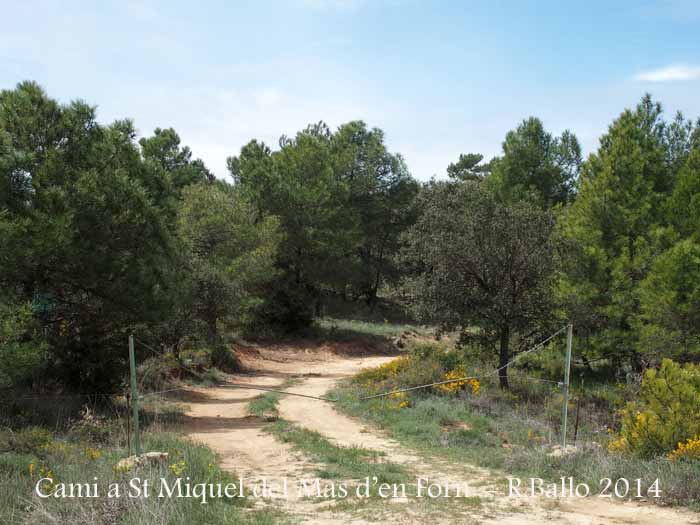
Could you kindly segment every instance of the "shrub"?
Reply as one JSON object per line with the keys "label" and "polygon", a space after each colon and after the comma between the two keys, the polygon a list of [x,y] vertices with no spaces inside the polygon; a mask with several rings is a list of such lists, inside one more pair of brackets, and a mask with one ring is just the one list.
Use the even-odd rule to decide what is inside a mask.
{"label": "shrub", "polygon": [[259,335],[284,334],[297,332],[311,326],[314,318],[313,311],[314,297],[308,287],[298,283],[287,275],[279,275],[263,286],[262,295],[263,299],[247,312],[244,321],[243,334],[247,337]]}
{"label": "shrub", "polygon": [[443,343],[433,342],[418,342],[411,345],[408,353],[418,361],[437,361],[441,367],[446,371],[452,370],[464,365],[464,353],[456,348],[451,348],[447,345]]}
{"label": "shrub", "polygon": [[[353,383],[376,391],[407,387],[407,388],[456,379],[468,376],[464,362],[464,356],[461,351],[440,343],[428,342],[421,342],[411,345],[408,354],[397,358],[376,368],[364,370],[354,377]],[[436,385],[432,388],[433,392],[445,395],[453,395],[466,390],[476,395],[481,387],[481,383],[476,379],[466,379],[466,380]],[[402,408],[410,405],[406,403]]]}
{"label": "shrub", "polygon": [[227,344],[219,343],[211,350],[210,357],[210,362],[212,366],[224,372],[230,373],[234,373],[241,370],[241,364]]}
{"label": "shrub", "polygon": [[[562,422],[562,413],[564,398],[563,393],[555,391],[546,397],[544,401],[542,414],[545,420],[552,426],[556,427]],[[573,399],[569,398],[568,404],[568,409],[572,414],[575,407]]]}
{"label": "shrub", "polygon": [[434,359],[427,359],[422,362],[412,358],[411,365],[403,369],[396,379],[396,386],[405,387],[412,387],[442,381],[445,371],[438,360]]}
{"label": "shrub", "polygon": [[395,378],[403,373],[407,369],[413,365],[413,359],[409,356],[401,356],[385,364],[372,368],[363,370],[353,378],[353,383],[363,385],[368,387],[377,386]]}
{"label": "shrub", "polygon": [[696,437],[692,439],[689,439],[685,442],[679,442],[677,448],[669,454],[669,459],[674,460],[693,460],[700,461],[700,437]]}
{"label": "shrub", "polygon": [[52,434],[47,430],[41,427],[30,427],[13,432],[9,431],[0,436],[0,451],[6,451],[25,454],[43,455],[44,451],[53,442]]}
{"label": "shrub", "polygon": [[139,383],[139,387],[142,392],[152,392],[164,390],[176,379],[180,376],[182,371],[176,359],[172,354],[169,353],[162,356],[149,358],[142,362],[138,367],[137,372],[137,376]]}
{"label": "shrub", "polygon": [[[468,386],[472,394],[477,394],[479,391],[481,386],[479,380],[475,378],[471,378],[460,381],[452,381],[454,382],[436,385],[435,389],[439,392],[446,394],[453,395],[463,390]],[[444,374],[442,381],[456,380],[467,376],[464,365],[461,364]]]}
{"label": "shrub", "polygon": [[46,360],[46,344],[34,333],[36,327],[32,317],[31,304],[6,304],[0,300],[0,388],[11,387],[23,383],[28,383],[33,375],[40,369],[40,365]]}
{"label": "shrub", "polygon": [[104,417],[96,413],[86,405],[80,412],[80,417],[72,423],[70,430],[72,434],[80,439],[90,443],[105,443],[109,441],[111,428]]}
{"label": "shrub", "polygon": [[540,371],[548,378],[559,378],[564,376],[564,359],[561,357],[565,354],[561,342],[555,341],[536,352],[525,355],[518,361],[518,367]]}
{"label": "shrub", "polygon": [[700,435],[700,365],[687,364],[682,366],[668,359],[664,359],[659,370],[652,369],[645,373],[640,389],[638,402],[628,404],[622,411],[622,428],[620,438],[615,446],[619,449],[625,449],[643,457],[651,457],[668,453],[676,449],[677,444]]}

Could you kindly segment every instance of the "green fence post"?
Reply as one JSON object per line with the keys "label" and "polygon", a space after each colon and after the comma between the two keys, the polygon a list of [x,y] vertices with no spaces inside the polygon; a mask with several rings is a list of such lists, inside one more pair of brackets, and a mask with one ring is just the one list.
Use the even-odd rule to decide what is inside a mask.
{"label": "green fence post", "polygon": [[130,369],[131,391],[131,400],[133,416],[134,442],[135,453],[137,456],[141,454],[141,446],[139,428],[138,399],[135,358],[134,347],[134,337],[133,334],[129,336],[129,351]]}
{"label": "green fence post", "polygon": [[562,433],[561,439],[562,443],[562,448],[566,446],[567,423],[569,390],[570,372],[572,347],[573,329],[573,325],[569,324],[567,328],[566,357],[566,361],[564,373],[563,396],[563,406],[562,410],[563,414]]}

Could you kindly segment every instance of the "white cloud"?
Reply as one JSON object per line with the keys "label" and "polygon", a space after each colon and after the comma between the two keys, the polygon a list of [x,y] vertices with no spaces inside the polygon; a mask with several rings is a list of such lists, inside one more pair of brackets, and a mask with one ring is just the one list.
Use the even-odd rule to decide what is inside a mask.
{"label": "white cloud", "polygon": [[652,82],[667,82],[691,80],[700,78],[700,66],[681,65],[673,65],[640,73],[634,78],[639,81]]}

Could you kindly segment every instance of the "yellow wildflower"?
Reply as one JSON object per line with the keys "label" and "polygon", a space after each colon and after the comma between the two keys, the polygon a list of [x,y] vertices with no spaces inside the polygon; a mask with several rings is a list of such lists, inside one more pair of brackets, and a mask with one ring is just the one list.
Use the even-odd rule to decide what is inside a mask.
{"label": "yellow wildflower", "polygon": [[88,458],[89,459],[94,461],[95,460],[99,459],[101,456],[101,452],[97,449],[89,447],[85,449],[85,453]]}
{"label": "yellow wildflower", "polygon": [[183,474],[186,469],[186,463],[184,460],[171,464],[169,467],[170,471],[177,477],[179,477]]}
{"label": "yellow wildflower", "polygon": [[[469,386],[472,394],[476,394],[480,391],[481,385],[477,378],[466,378],[466,372],[463,365],[460,365],[449,371],[444,376],[444,381],[452,381],[452,382],[436,385],[436,389],[441,392],[447,394],[453,394],[461,390],[466,386]],[[460,381],[461,377],[466,379]]]}
{"label": "yellow wildflower", "polygon": [[615,453],[619,454],[627,452],[629,449],[629,444],[627,440],[623,435],[619,437],[610,441],[607,446],[608,452]]}
{"label": "yellow wildflower", "polygon": [[668,458],[674,461],[682,459],[689,460],[700,460],[700,437],[696,436],[697,437],[689,439],[685,442],[679,442],[676,449],[669,454]]}

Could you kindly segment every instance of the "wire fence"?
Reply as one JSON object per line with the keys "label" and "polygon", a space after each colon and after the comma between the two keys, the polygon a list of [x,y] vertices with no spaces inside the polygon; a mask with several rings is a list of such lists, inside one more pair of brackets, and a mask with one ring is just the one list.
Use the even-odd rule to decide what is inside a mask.
{"label": "wire fence", "polygon": [[[435,386],[478,379],[485,379],[494,376],[511,365],[524,356],[537,350],[542,348],[550,341],[565,330],[567,330],[569,325],[566,325],[536,345],[529,349],[520,353],[507,363],[497,368],[490,373],[477,376],[468,376],[416,386],[398,389],[359,398],[362,400],[366,400],[389,396],[405,392],[428,388]],[[530,378],[533,380],[538,380],[544,382],[550,382],[562,385],[562,382],[537,378]]]}
{"label": "wire fence", "polygon": [[[399,393],[429,388],[441,385],[467,381],[473,379],[485,379],[496,375],[502,370],[510,366],[526,355],[542,348],[553,339],[567,329],[568,325],[561,328],[533,347],[517,355],[505,364],[487,374],[468,376],[393,390],[359,398],[362,400],[366,400],[388,396]],[[33,394],[8,397],[13,400],[28,400],[101,397],[105,398],[128,395],[126,389],[118,391],[104,392],[91,392],[56,394]],[[224,387],[253,390],[307,398],[329,402],[338,402],[338,399],[322,396],[314,396],[286,390],[281,390],[253,384],[225,382],[218,385]],[[190,390],[191,386],[182,386],[167,389],[140,393],[138,398],[144,398],[179,391]],[[156,349],[139,338],[133,337],[137,342],[152,353],[156,358],[167,358],[167,352]],[[201,380],[210,380],[207,377],[176,359],[175,364],[188,373]],[[538,382],[550,383],[562,386],[564,382],[529,376],[523,376],[528,380]],[[145,379],[157,362],[153,362],[140,379],[139,386],[143,386]]]}
{"label": "wire fence", "polygon": [[[159,395],[181,391],[191,391],[193,387],[187,385],[146,392],[140,392],[146,380],[158,362],[154,360],[146,369],[137,382],[136,392],[129,391],[126,387],[121,391],[54,394],[33,394],[5,397],[5,400],[40,400],[74,398],[113,398],[119,396],[124,396],[126,403],[126,439],[131,449],[131,422],[129,414],[132,409],[134,401],[148,401]],[[376,399],[402,393],[420,390],[448,384],[464,382],[475,379],[482,380],[493,377],[525,356],[541,349],[561,333],[570,328],[570,325],[566,325],[532,347],[518,354],[511,360],[488,373],[449,379],[415,386],[406,387],[357,398],[361,401]],[[259,385],[226,381],[217,384],[218,387],[266,392],[334,403],[338,403],[340,399],[323,396],[317,396]],[[174,359],[174,363],[180,368],[192,376],[204,381],[210,381],[212,377],[207,377],[196,370],[186,365],[179,359]],[[159,359],[167,358],[169,355],[166,351],[157,349],[139,338],[132,336],[139,345],[146,349]],[[568,389],[568,382],[557,381],[525,375],[524,378],[528,381],[547,383]],[[150,418],[157,423],[162,412],[159,407],[158,403],[149,402]],[[137,398],[131,399],[135,393]]]}
{"label": "wire fence", "polygon": [[[217,385],[226,388],[235,388],[269,392],[277,393],[281,394],[331,402],[336,402],[339,400],[321,396],[314,396],[283,390],[274,389],[258,385],[239,383],[227,382]],[[189,373],[202,380],[209,379],[198,372],[176,359],[177,365]],[[186,390],[191,387],[179,387],[160,391],[151,392],[140,395],[142,397],[182,390]],[[163,352],[159,352],[136,337],[135,340],[148,349],[158,357],[164,357],[167,355]]]}

